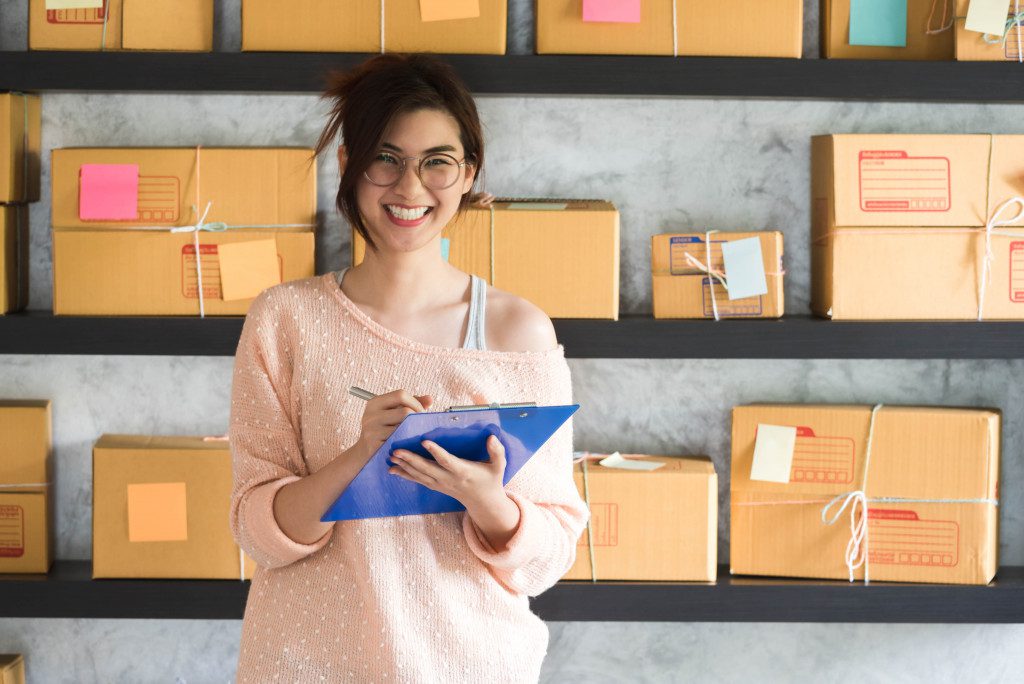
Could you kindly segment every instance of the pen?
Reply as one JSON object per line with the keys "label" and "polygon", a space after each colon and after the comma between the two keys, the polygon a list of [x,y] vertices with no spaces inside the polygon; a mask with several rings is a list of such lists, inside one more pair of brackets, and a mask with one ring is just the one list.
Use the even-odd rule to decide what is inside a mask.
{"label": "pen", "polygon": [[361,399],[368,400],[378,396],[373,393],[361,388],[357,386],[350,386],[349,393]]}
{"label": "pen", "polygon": [[[448,411],[470,410],[486,408],[494,409],[501,408],[513,408],[534,407],[537,405],[533,402],[523,402],[519,403],[499,404],[498,403],[475,405],[451,406]],[[361,399],[368,400],[378,395],[354,385],[349,387],[349,393]]]}

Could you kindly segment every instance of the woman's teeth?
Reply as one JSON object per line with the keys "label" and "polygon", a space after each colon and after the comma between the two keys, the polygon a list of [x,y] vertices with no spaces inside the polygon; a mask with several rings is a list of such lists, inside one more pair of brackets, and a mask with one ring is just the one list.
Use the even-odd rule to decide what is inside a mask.
{"label": "woman's teeth", "polygon": [[416,220],[423,217],[430,209],[430,207],[421,207],[413,209],[409,209],[393,205],[385,205],[387,211],[398,218],[405,220]]}

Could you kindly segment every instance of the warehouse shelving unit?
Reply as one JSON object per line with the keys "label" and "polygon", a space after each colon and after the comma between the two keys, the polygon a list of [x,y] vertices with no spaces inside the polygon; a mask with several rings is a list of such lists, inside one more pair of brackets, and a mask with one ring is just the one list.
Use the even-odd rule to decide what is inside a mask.
{"label": "warehouse shelving unit", "polygon": [[[527,55],[482,56],[444,55],[478,95],[647,96],[942,102],[1024,102],[1024,69],[1010,63],[986,63]],[[564,581],[531,601],[534,612],[550,621],[653,621],[945,623],[1024,623],[1024,566],[1001,567],[995,582],[987,586],[933,585],[732,577],[723,565],[716,583]],[[619,321],[555,319],[558,338],[572,358],[867,359],[1024,359],[1024,323],[834,322],[793,315],[778,321],[729,320],[721,322],[654,319],[644,315],[623,315]],[[0,52],[0,90],[226,93],[237,92],[320,93],[327,70],[349,68],[370,54],[246,53]],[[0,576],[0,617],[241,619],[249,583],[229,580],[92,580],[89,561],[57,561],[48,575]],[[0,354],[233,355],[242,325],[242,318],[106,317],[58,317],[44,311],[0,316]]]}

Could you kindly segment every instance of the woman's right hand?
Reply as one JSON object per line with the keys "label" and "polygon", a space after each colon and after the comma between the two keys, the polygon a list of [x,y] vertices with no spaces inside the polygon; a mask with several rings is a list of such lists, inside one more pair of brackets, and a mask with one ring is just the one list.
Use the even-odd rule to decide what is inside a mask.
{"label": "woman's right hand", "polygon": [[367,461],[393,433],[408,413],[427,411],[434,401],[430,395],[413,395],[405,390],[395,390],[388,393],[379,395],[367,401],[361,421],[361,433],[356,445]]}

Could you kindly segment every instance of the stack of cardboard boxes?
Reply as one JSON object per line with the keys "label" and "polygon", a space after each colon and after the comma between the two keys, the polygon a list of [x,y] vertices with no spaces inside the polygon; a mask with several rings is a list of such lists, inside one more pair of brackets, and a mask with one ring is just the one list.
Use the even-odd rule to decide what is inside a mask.
{"label": "stack of cardboard boxes", "polygon": [[52,474],[51,412],[49,400],[1,400],[0,405],[0,573],[47,573],[54,557]]}
{"label": "stack of cardboard boxes", "polygon": [[1002,31],[995,31],[991,33],[983,33],[966,29],[970,0],[956,0],[955,37],[955,56],[958,61],[1005,61],[1020,62],[1024,51],[1024,33],[1021,29],[1021,23],[1014,20],[1017,14],[1017,8],[1024,12],[1024,5],[1019,5],[1012,1],[1008,2],[1007,21],[1002,27]]}
{"label": "stack of cardboard boxes", "polygon": [[20,310],[26,306],[28,297],[29,233],[29,220],[28,203],[39,201],[40,181],[41,105],[39,96],[19,93],[0,93],[0,314]]}
{"label": "stack of cardboard boxes", "polygon": [[29,0],[29,49],[34,50],[76,50],[80,51],[127,50],[212,51],[214,0],[55,0]]}

